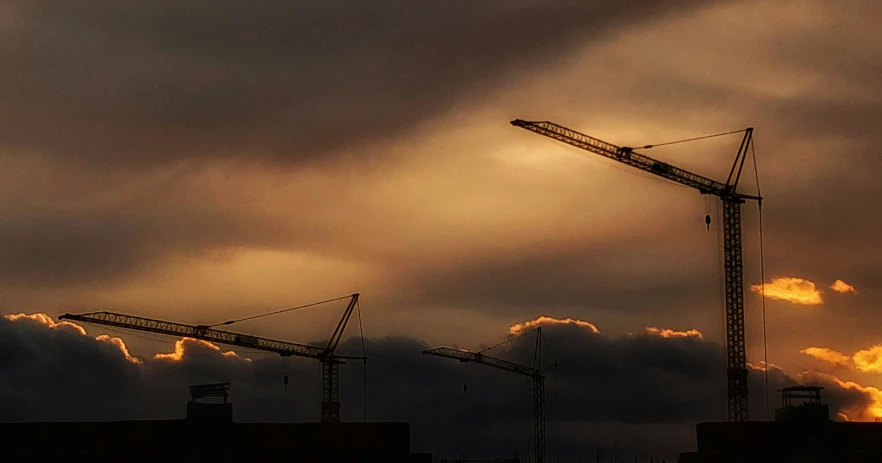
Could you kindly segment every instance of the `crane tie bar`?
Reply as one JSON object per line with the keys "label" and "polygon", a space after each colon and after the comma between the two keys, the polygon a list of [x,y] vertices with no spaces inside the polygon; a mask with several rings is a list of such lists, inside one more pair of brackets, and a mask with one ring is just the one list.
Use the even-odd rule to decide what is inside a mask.
{"label": "crane tie bar", "polygon": [[322,301],[299,306],[256,315],[228,321],[207,326],[210,328],[228,325],[240,322],[282,313],[318,305],[336,301],[351,298],[351,295],[348,295]]}

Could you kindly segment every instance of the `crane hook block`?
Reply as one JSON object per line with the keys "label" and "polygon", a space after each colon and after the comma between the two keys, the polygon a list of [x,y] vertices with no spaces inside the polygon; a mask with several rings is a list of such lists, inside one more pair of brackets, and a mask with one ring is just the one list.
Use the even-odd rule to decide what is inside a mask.
{"label": "crane hook block", "polygon": [[283,377],[283,381],[286,392],[289,382],[289,377],[290,376],[286,375]]}
{"label": "crane hook block", "polygon": [[705,222],[707,227],[708,232],[709,231],[711,222],[711,217],[708,213],[705,218]]}

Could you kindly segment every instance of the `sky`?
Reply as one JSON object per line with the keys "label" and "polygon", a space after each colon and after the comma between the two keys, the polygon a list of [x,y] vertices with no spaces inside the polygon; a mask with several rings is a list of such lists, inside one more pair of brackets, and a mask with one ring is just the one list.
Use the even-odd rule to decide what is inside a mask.
{"label": "sky", "polygon": [[[528,441],[523,385],[456,413],[441,405],[425,412],[463,432],[438,443],[426,438],[430,425],[407,413],[435,393],[461,405],[462,379],[504,384],[503,377],[416,355],[425,346],[448,345],[476,349],[506,340],[513,326],[546,317],[573,323],[543,323],[561,372],[560,400],[579,401],[561,427],[562,445],[572,450],[618,439],[605,434],[615,422],[636,450],[672,452],[694,445],[693,423],[725,417],[719,202],[690,190],[509,125],[514,118],[552,121],[618,145],[642,146],[753,127],[757,170],[750,159],[739,187],[765,197],[761,214],[753,202],[743,207],[747,354],[752,367],[751,417],[765,418],[763,309],[771,383],[821,382],[838,419],[870,420],[882,414],[882,358],[876,312],[882,301],[878,210],[882,101],[877,2],[639,1],[374,2],[185,1],[66,3],[0,0],[0,296],[6,333],[0,357],[4,377],[0,405],[13,420],[63,419],[53,401],[71,401],[69,418],[138,417],[132,402],[153,404],[140,411],[179,414],[186,381],[233,379],[239,420],[272,418],[277,359],[251,351],[226,356],[196,342],[177,359],[153,356],[176,351],[175,341],[88,326],[57,325],[59,314],[105,310],[188,323],[213,323],[359,292],[371,359],[369,390],[395,382],[414,394],[369,400],[370,415],[414,421],[414,440],[431,452],[514,452],[462,424],[494,419],[501,436],[516,422]],[[237,331],[298,342],[327,340],[344,306],[330,305],[233,325]],[[724,180],[739,145],[739,134],[648,149],[643,153],[712,178]],[[102,401],[35,392],[70,374],[79,388],[117,393],[116,410]],[[644,403],[611,398],[623,393],[656,399]],[[381,352],[401,361],[383,371]],[[303,388],[315,388],[317,379],[304,372]],[[18,410],[22,396],[41,406]],[[505,416],[515,402],[525,414]]]}

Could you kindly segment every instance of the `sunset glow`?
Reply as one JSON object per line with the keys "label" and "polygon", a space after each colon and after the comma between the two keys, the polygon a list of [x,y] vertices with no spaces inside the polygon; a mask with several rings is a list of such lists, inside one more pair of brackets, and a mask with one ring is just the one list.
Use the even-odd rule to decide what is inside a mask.
{"label": "sunset glow", "polygon": [[667,338],[684,337],[690,337],[703,338],[702,333],[695,329],[691,329],[684,331],[678,331],[670,329],[662,329],[654,327],[647,327],[644,331],[648,334],[655,335]]}
{"label": "sunset glow", "polygon": [[855,287],[847,283],[842,280],[837,280],[831,285],[831,289],[836,292],[843,294],[848,293],[857,294]]}
{"label": "sunset glow", "polygon": [[821,293],[813,282],[801,278],[791,277],[781,277],[773,280],[769,283],[765,283],[761,285],[752,285],[751,290],[757,293],[763,293],[766,298],[785,301],[805,305],[819,305],[823,303],[823,298]]}
{"label": "sunset glow", "polygon": [[112,337],[108,335],[98,335],[95,339],[99,341],[107,342],[117,347],[123,354],[127,360],[133,363],[142,363],[140,359],[131,356],[127,347],[122,339],[118,337]]}
{"label": "sunset glow", "polygon": [[852,381],[848,381],[842,380],[831,374],[819,372],[807,372],[800,375],[800,379],[806,382],[812,382],[819,381],[831,383],[845,390],[857,391],[866,394],[870,403],[864,408],[855,408],[842,411],[848,421],[873,421],[878,418],[882,418],[882,390],[875,387],[865,386]]}
{"label": "sunset glow", "polygon": [[[22,455],[51,450],[73,462],[112,451],[121,463],[150,457],[180,440],[196,453],[203,444],[219,455],[271,453],[257,423],[312,423],[324,435],[324,422],[395,422],[404,427],[368,424],[358,434],[419,459],[482,458],[575,462],[599,452],[622,461],[712,461],[721,454],[748,461],[808,453],[794,446],[823,444],[840,460],[882,460],[882,249],[879,245],[882,147],[882,1],[802,2],[713,1],[305,2],[149,2],[0,0],[0,290],[0,418]],[[835,424],[819,439],[788,439],[785,423],[763,423],[768,431],[744,441],[740,423],[772,420],[786,387],[817,386],[833,420],[878,421],[873,440],[862,434],[875,426]],[[368,442],[309,433],[274,441],[302,459],[338,441],[351,461],[408,461],[410,456],[382,458]],[[13,439],[35,422],[69,423],[110,422],[81,428],[112,430],[93,439]],[[231,402],[236,439],[187,440],[180,417],[228,417]],[[187,404],[190,386],[229,384],[226,407]]]}
{"label": "sunset glow", "polygon": [[591,323],[584,321],[570,318],[562,319],[558,319],[546,316],[541,316],[536,319],[513,325],[509,329],[509,333],[513,335],[519,335],[536,327],[544,325],[572,325],[584,328],[593,333],[599,333],[599,330]]}
{"label": "sunset glow", "polygon": [[838,366],[845,367],[850,366],[852,359],[842,353],[831,349],[819,347],[809,347],[801,350],[800,352],[825,362]]}
{"label": "sunset glow", "polygon": [[853,355],[852,359],[856,367],[863,372],[874,373],[882,373],[882,345],[876,345],[857,352]]}
{"label": "sunset glow", "polygon": [[[210,342],[187,337],[179,339],[175,343],[174,353],[158,353],[154,355],[154,359],[175,361],[175,362],[183,360],[184,357],[189,346],[200,348],[206,348],[215,351],[221,352],[221,348]],[[239,357],[234,351],[227,351],[220,354],[226,357]]]}
{"label": "sunset glow", "polygon": [[85,330],[81,325],[66,321],[55,322],[48,314],[40,313],[28,314],[20,313],[18,314],[10,314],[3,316],[8,320],[13,321],[23,319],[28,319],[36,321],[52,329],[65,328],[70,328],[82,335],[87,335]]}

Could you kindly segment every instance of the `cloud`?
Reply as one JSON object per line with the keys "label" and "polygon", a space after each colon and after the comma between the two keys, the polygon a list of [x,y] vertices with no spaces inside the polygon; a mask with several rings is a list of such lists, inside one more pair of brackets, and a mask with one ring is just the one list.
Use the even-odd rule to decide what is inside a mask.
{"label": "cloud", "polygon": [[512,325],[509,329],[509,333],[512,335],[519,335],[529,330],[540,326],[559,325],[573,325],[587,329],[590,333],[600,333],[596,326],[588,322],[580,320],[576,320],[571,318],[561,319],[545,316],[540,316],[535,319]]}
{"label": "cloud", "polygon": [[856,367],[863,372],[878,373],[882,373],[882,345],[876,345],[857,352],[853,355],[852,359]]}
{"label": "cloud", "polygon": [[[835,263],[837,273],[863,281],[878,281],[866,244],[880,226],[860,199],[879,196],[869,174],[878,163],[865,148],[879,145],[871,136],[881,113],[875,99],[841,91],[873,88],[879,66],[864,59],[866,39],[837,12],[814,7],[794,18],[784,6],[762,6],[765,18],[784,17],[787,21],[750,21],[759,5],[715,5],[633,15],[628,8],[605,9],[626,22],[646,17],[639,34],[583,32],[577,25],[571,47],[510,32],[514,14],[442,6],[453,26],[497,38],[471,47],[444,46],[443,59],[427,58],[442,46],[422,34],[444,42],[462,40],[428,23],[402,51],[318,31],[313,19],[359,31],[372,25],[333,11],[347,2],[319,8],[263,5],[242,15],[232,5],[228,11],[157,5],[117,9],[98,3],[58,10],[23,1],[16,16],[16,35],[3,35],[0,70],[8,119],[5,153],[2,187],[21,185],[7,193],[0,239],[2,297],[25,300],[35,311],[50,290],[65,304],[136,306],[155,316],[170,305],[149,295],[150,284],[140,279],[140,295],[113,293],[120,281],[161,266],[179,282],[196,278],[190,267],[215,265],[227,250],[297,248],[279,261],[297,261],[302,275],[330,256],[373,261],[358,286],[401,288],[401,298],[383,307],[448,307],[478,317],[525,319],[546,311],[588,319],[612,332],[641,330],[644,326],[692,326],[711,336],[714,331],[717,255],[696,254],[697,235],[681,233],[690,227],[704,233],[702,199],[664,183],[655,191],[655,184],[566,152],[578,162],[559,164],[560,147],[506,125],[511,117],[545,116],[618,143],[686,138],[748,123],[756,126],[762,176],[779,179],[769,186],[768,219],[769,258],[783,274]],[[727,169],[730,148],[705,150],[704,143],[677,145],[657,156],[715,177],[716,159]],[[517,63],[467,76],[437,70],[446,63],[468,65],[509,46]],[[389,25],[432,22],[420,18],[426,6],[409,6],[400,13],[363,9],[364,17],[399,15],[400,21],[381,22],[372,38],[402,33]],[[239,164],[200,180],[218,158],[270,162],[279,175],[255,175]],[[188,307],[212,307],[218,284],[177,285]],[[291,10],[303,12],[306,31],[251,27],[266,16],[279,25]],[[240,301],[264,297],[264,282],[247,269],[241,273]],[[333,70],[360,66],[369,79],[386,74],[377,86],[358,79],[340,86]],[[567,15],[565,7],[541,5],[543,15],[563,21],[600,21],[603,15]],[[241,99],[222,97],[226,82],[275,79],[280,85],[242,86]],[[270,50],[298,56],[306,47],[321,64],[303,71],[302,62],[273,59]],[[244,19],[220,41],[207,40],[226,14]],[[281,35],[303,33],[328,40],[291,43],[272,41]],[[267,105],[248,112],[253,89],[271,94]],[[274,94],[290,93],[306,87],[307,101],[293,105]],[[167,165],[166,178],[146,169],[119,170],[107,167]],[[412,60],[382,59],[390,54],[424,62],[433,78],[426,80]],[[418,85],[400,86],[399,66],[408,67]],[[193,96],[166,97],[193,80]],[[838,45],[815,37],[819,23]],[[835,256],[822,244],[834,236],[839,244]],[[754,55],[737,54],[748,35]],[[861,163],[839,163],[842,148]],[[750,265],[750,233],[745,233],[745,265]],[[213,117],[180,117],[199,112],[200,102]],[[523,155],[533,156],[530,166],[510,163]],[[718,24],[755,24],[751,32]],[[836,24],[811,20],[838,14]],[[341,92],[319,92],[324,84],[338,86]],[[39,161],[47,164],[24,170],[19,164]],[[788,146],[788,150],[766,151],[762,146]],[[232,39],[256,30],[253,40]],[[640,72],[633,72],[634,56],[640,56]],[[394,181],[374,181],[391,171]],[[299,263],[300,251],[316,259]],[[806,188],[809,179],[828,188]],[[120,11],[121,28],[109,11]],[[855,272],[840,268],[853,260]],[[389,131],[371,128],[389,122]],[[187,31],[180,22],[199,25]]]}
{"label": "cloud", "polygon": [[858,293],[854,286],[847,283],[842,280],[837,280],[831,285],[831,289],[836,292],[841,294],[850,293],[856,294]]}
{"label": "cloud", "polygon": [[550,5],[529,0],[473,4],[393,1],[372,5],[350,0],[328,4],[266,0],[250,6],[227,0],[208,5],[196,0],[151,3],[99,1],[58,7],[51,1],[13,1],[10,8],[17,12],[14,28],[1,30],[0,68],[15,71],[0,73],[0,87],[6,97],[0,105],[0,118],[14,122],[0,127],[0,148],[17,152],[41,152],[60,159],[85,161],[95,166],[149,166],[189,159],[233,158],[289,165],[328,161],[330,156],[355,156],[365,143],[387,139],[420,125],[424,120],[455,107],[470,106],[521,69],[547,65],[579,48],[615,35],[618,31],[703,7],[706,2],[680,0],[663,5],[648,0],[613,6],[607,2],[562,0]]}
{"label": "cloud", "polygon": [[120,338],[102,334],[94,338],[99,341],[109,342],[117,347],[123,355],[125,359],[133,363],[143,363],[140,359],[132,356],[129,351],[123,340]]}
{"label": "cloud", "polygon": [[22,320],[32,320],[46,326],[51,329],[70,329],[75,331],[82,335],[86,335],[85,329],[81,326],[72,322],[64,321],[56,322],[48,315],[41,313],[29,314],[19,313],[17,314],[8,314],[4,316],[4,318],[11,321]]}
{"label": "cloud", "polygon": [[816,385],[824,387],[823,395],[826,403],[830,405],[831,413],[844,416],[847,421],[874,421],[882,416],[882,392],[878,388],[861,385],[855,382],[842,380],[834,375],[820,372],[804,372],[797,376],[801,383],[808,385]]}
{"label": "cloud", "polygon": [[[161,360],[167,360],[179,362],[183,360],[188,349],[198,348],[212,350],[219,352],[225,357],[237,357],[236,353],[232,351],[221,352],[221,348],[210,342],[191,338],[182,338],[175,342],[175,347],[173,352],[169,353],[158,353],[154,355],[154,359]],[[242,359],[250,362],[250,359],[244,358]]]}
{"label": "cloud", "polygon": [[851,365],[851,358],[850,358],[842,353],[828,348],[816,347],[810,347],[800,350],[800,352],[833,365],[841,367],[847,367]]}
{"label": "cloud", "polygon": [[654,327],[645,328],[646,333],[663,337],[667,338],[674,337],[692,337],[703,338],[702,333],[695,329],[691,329],[686,331],[679,331],[668,329],[662,329]]}
{"label": "cloud", "polygon": [[[0,383],[0,410],[7,421],[174,418],[182,415],[187,385],[221,381],[231,382],[236,421],[315,420],[319,412],[318,363],[296,358],[288,360],[255,352],[235,354],[206,343],[183,339],[175,342],[171,353],[152,357],[136,356],[140,362],[134,364],[120,347],[98,340],[69,325],[54,324],[48,316],[40,315],[0,318],[0,368],[6,381]],[[615,422],[643,440],[647,450],[667,449],[674,452],[692,446],[692,422],[725,419],[725,353],[721,346],[695,336],[667,337],[651,334],[610,338],[574,323],[546,324],[546,335],[560,368],[548,378],[549,420],[561,419],[563,447],[604,444],[603,423]],[[491,368],[419,355],[428,345],[413,338],[394,336],[368,339],[367,412],[372,420],[407,420],[412,422],[414,447],[450,456],[458,451],[450,442],[461,436],[470,454],[511,454],[511,439],[526,429],[531,413],[529,381]],[[816,373],[799,378],[825,383],[832,411],[846,413],[851,420],[875,416],[876,390]],[[361,420],[364,405],[360,365],[352,362],[340,368],[344,420]],[[515,342],[498,348],[494,355],[521,363],[532,361],[533,342]],[[762,374],[749,375],[754,416],[762,416]],[[778,368],[770,369],[770,384],[775,389],[797,382]],[[347,339],[340,349],[360,347],[358,339]],[[283,388],[282,376],[292,377],[287,393]],[[553,408],[555,394],[566,407]],[[468,385],[468,395],[463,395],[463,384]],[[658,436],[679,436],[670,440]]]}
{"label": "cloud", "polygon": [[769,363],[767,369],[766,362],[761,360],[756,364],[750,363],[752,362],[747,362],[746,365],[749,370],[754,370],[760,372],[764,372],[768,369],[771,373],[775,374],[784,375],[782,367],[773,363]]}
{"label": "cloud", "polygon": [[809,305],[818,305],[823,303],[823,299],[822,295],[813,282],[801,278],[791,277],[780,277],[774,279],[769,283],[765,283],[761,285],[751,285],[751,290],[757,293],[762,293],[767,298],[791,302],[796,304]]}
{"label": "cloud", "polygon": [[840,352],[828,348],[814,347],[809,347],[800,351],[802,353],[839,367],[848,367],[853,364],[856,368],[862,372],[869,373],[882,373],[882,345],[875,345],[868,348],[856,352],[850,357]]}

